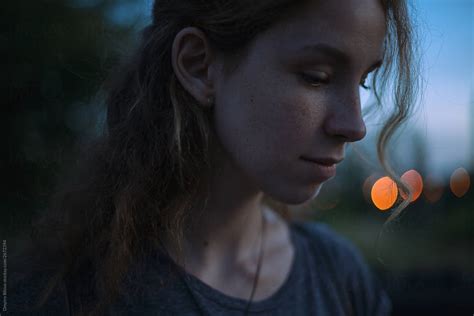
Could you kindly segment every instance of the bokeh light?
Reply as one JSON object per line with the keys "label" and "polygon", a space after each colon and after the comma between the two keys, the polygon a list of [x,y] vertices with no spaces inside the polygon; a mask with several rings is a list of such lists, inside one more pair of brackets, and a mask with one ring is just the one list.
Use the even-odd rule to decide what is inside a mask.
{"label": "bokeh light", "polygon": [[[417,200],[420,196],[423,190],[423,181],[422,177],[416,170],[412,169],[404,173],[401,177],[401,178],[409,187],[413,192],[413,196],[410,202],[413,202]],[[402,190],[400,190],[400,194],[403,199],[407,199],[409,195],[405,194]]]}
{"label": "bokeh light", "polygon": [[450,187],[453,194],[459,198],[465,195],[468,191],[470,187],[470,177],[468,172],[463,168],[459,168],[455,170],[451,176],[450,181]]}
{"label": "bokeh light", "polygon": [[373,173],[369,177],[368,176],[364,182],[362,187],[363,195],[367,202],[372,202],[371,194],[371,190],[376,181],[378,180],[380,176],[375,173]]}
{"label": "bokeh light", "polygon": [[372,201],[379,210],[384,211],[392,207],[394,204],[398,196],[398,188],[395,182],[391,178],[387,177],[383,177],[378,180],[374,184],[371,191],[371,195]]}
{"label": "bokeh light", "polygon": [[442,181],[437,178],[433,175],[428,175],[425,180],[425,183],[423,193],[426,200],[431,203],[435,203],[439,201],[444,191],[444,186],[442,183]]}

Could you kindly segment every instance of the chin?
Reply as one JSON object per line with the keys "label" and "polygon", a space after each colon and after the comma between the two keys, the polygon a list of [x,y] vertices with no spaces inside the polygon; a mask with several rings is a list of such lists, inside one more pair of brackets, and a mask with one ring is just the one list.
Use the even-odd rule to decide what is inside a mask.
{"label": "chin", "polygon": [[320,184],[315,185],[317,186],[312,186],[310,190],[303,191],[299,191],[294,194],[287,194],[284,196],[281,195],[279,196],[268,194],[270,196],[274,199],[279,201],[285,204],[298,206],[316,198],[319,194],[323,185],[322,183]]}

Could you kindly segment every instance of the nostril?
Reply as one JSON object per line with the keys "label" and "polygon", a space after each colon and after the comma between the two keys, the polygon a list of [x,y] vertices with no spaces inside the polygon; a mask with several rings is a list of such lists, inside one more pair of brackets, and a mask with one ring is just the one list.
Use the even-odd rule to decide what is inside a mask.
{"label": "nostril", "polygon": [[324,124],[324,129],[327,135],[329,136],[341,138],[344,142],[355,142],[363,139],[367,133],[366,126],[362,116],[360,107],[355,106],[351,108],[345,106],[341,106],[334,109],[332,113],[326,117]]}
{"label": "nostril", "polygon": [[325,128],[326,132],[329,136],[343,138],[347,142],[355,142],[361,140],[366,136],[367,132],[366,128],[365,123],[361,122],[355,124],[355,122],[353,121],[347,124],[340,121],[339,122],[327,123]]}

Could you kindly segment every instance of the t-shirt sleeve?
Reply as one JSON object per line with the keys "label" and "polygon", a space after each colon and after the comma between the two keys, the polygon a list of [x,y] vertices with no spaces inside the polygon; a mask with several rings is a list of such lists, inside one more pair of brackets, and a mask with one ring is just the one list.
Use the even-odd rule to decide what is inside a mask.
{"label": "t-shirt sleeve", "polygon": [[330,254],[331,260],[336,261],[331,263],[337,266],[337,271],[344,271],[344,277],[338,280],[343,283],[341,287],[346,290],[350,314],[356,316],[390,316],[392,313],[392,304],[390,299],[377,276],[372,272],[360,251],[352,242],[332,229],[327,223],[307,223],[325,248],[325,253]]}
{"label": "t-shirt sleeve", "polygon": [[355,315],[382,316],[387,316],[392,314],[392,305],[388,295],[381,285],[380,281],[370,269],[359,250],[350,244],[349,248],[351,259],[353,265],[348,274],[348,288]]}

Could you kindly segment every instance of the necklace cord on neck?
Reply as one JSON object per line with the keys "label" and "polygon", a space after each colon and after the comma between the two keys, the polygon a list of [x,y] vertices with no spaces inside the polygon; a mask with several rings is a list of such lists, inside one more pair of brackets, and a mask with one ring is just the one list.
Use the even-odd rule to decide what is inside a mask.
{"label": "necklace cord on neck", "polygon": [[248,315],[248,311],[252,301],[258,282],[263,254],[263,241],[265,226],[266,223],[264,217],[263,211],[261,212],[262,218],[261,232],[260,245],[260,249],[259,256],[257,264],[256,275],[254,279],[253,286],[250,297],[247,304],[246,308],[244,312],[244,315]]}
{"label": "necklace cord on neck", "polygon": [[[265,222],[263,211],[261,211],[262,219],[261,232],[260,245],[260,249],[259,256],[257,264],[256,275],[254,279],[253,286],[250,297],[247,303],[246,308],[244,311],[244,315],[248,315],[248,311],[250,307],[258,282],[260,271],[263,255],[264,251],[263,244],[264,231],[266,227],[266,220]],[[200,315],[205,315],[193,292],[189,286],[187,280],[188,278],[186,274],[184,268],[183,270],[179,270],[180,276],[184,279],[184,283],[192,298],[198,307],[200,307]]]}

